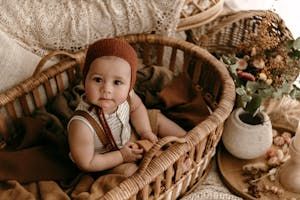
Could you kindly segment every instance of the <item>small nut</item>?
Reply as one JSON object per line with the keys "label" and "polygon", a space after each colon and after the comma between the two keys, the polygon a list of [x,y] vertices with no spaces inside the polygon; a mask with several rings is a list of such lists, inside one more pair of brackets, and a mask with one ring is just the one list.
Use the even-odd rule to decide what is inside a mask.
{"label": "small nut", "polygon": [[274,145],[279,146],[281,146],[285,144],[285,141],[283,137],[281,136],[276,136],[273,140]]}
{"label": "small nut", "polygon": [[251,50],[251,54],[249,55],[254,56],[257,54],[257,51],[255,47],[254,46]]}
{"label": "small nut", "polygon": [[271,85],[273,82],[273,80],[272,79],[268,79],[265,81],[267,85]]}
{"label": "small nut", "polygon": [[275,149],[271,147],[271,148],[267,150],[266,155],[268,159],[272,157],[276,156],[277,152],[276,154],[276,149]]}
{"label": "small nut", "polygon": [[270,181],[274,182],[276,180],[276,176],[274,175],[270,175],[269,177]]}
{"label": "small nut", "polygon": [[272,167],[275,167],[280,165],[280,161],[279,161],[278,157],[274,156],[275,157],[271,157],[267,162],[268,165]]}
{"label": "small nut", "polygon": [[262,72],[263,73],[259,73],[259,80],[266,81],[267,79],[267,75],[266,74]]}
{"label": "small nut", "polygon": [[280,55],[276,55],[275,60],[277,62],[282,62],[283,61],[283,57]]}
{"label": "small nut", "polygon": [[291,143],[291,139],[292,137],[291,133],[287,132],[284,132],[281,136],[282,136],[287,144],[290,144]]}
{"label": "small nut", "polygon": [[289,155],[285,155],[283,159],[282,158],[281,162],[284,163],[289,160],[291,156]]}
{"label": "small nut", "polygon": [[286,131],[281,134],[282,137],[287,137],[292,138],[292,134],[289,132]]}
{"label": "small nut", "polygon": [[282,150],[280,149],[278,149],[276,153],[279,160],[280,161],[282,161],[284,157],[284,154]]}
{"label": "small nut", "polygon": [[284,154],[287,154],[289,151],[289,146],[286,142],[282,147],[283,148],[281,148]]}
{"label": "small nut", "polygon": [[265,61],[261,58],[256,58],[255,61],[254,59],[252,63],[255,68],[259,69],[263,69],[265,66]]}

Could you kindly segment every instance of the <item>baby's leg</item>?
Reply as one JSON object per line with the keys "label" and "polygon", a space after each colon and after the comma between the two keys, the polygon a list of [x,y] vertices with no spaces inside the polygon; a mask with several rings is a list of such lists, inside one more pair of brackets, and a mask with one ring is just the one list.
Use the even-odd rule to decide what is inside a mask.
{"label": "baby's leg", "polygon": [[121,164],[116,167],[115,167],[108,171],[109,174],[116,174],[125,175],[123,176],[128,177],[132,175],[137,171],[138,167],[136,163],[125,163]]}
{"label": "baby's leg", "polygon": [[[151,128],[152,128],[154,133],[158,135],[159,137],[172,136],[182,137],[186,135],[187,132],[174,122],[163,115],[160,111],[155,109],[150,109],[152,110],[148,110],[149,119],[150,119]],[[190,156],[186,155],[183,162],[181,167],[182,173],[184,173],[188,171],[191,167],[193,161],[188,157]]]}
{"label": "baby's leg", "polygon": [[[169,119],[161,113],[159,112],[157,117],[158,129],[158,135],[161,137],[170,136],[174,136],[181,137],[185,136],[187,132],[174,122],[173,121]],[[184,158],[184,161],[180,164],[182,164],[181,167],[182,173],[186,173],[190,169],[192,165],[192,161],[187,154]]]}
{"label": "baby's leg", "polygon": [[158,112],[157,117],[157,124],[158,128],[157,129],[157,134],[161,137],[170,136],[174,136],[181,137],[185,136],[187,132],[174,122],[166,117],[162,113]]}

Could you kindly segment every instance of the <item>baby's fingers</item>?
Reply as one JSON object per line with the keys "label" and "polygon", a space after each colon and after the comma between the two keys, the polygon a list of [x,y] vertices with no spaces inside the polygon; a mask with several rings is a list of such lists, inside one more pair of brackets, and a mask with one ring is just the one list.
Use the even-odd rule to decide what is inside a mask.
{"label": "baby's fingers", "polygon": [[158,138],[155,134],[151,139],[151,142],[155,143],[158,142]]}
{"label": "baby's fingers", "polygon": [[141,159],[143,157],[142,154],[136,154],[136,159]]}
{"label": "baby's fingers", "polygon": [[141,148],[137,149],[132,149],[132,152],[135,154],[142,154],[143,153],[143,149]]}
{"label": "baby's fingers", "polygon": [[124,145],[130,148],[131,148],[136,144],[132,142],[128,142]]}

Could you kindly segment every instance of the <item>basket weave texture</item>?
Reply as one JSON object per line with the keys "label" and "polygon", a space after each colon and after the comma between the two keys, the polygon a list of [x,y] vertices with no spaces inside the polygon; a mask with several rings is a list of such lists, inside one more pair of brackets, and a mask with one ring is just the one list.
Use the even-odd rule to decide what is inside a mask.
{"label": "basket weave texture", "polygon": [[[224,65],[206,51],[195,45],[181,40],[154,35],[132,35],[123,37],[135,47],[138,44],[142,51],[141,57],[144,63],[153,62],[152,64],[165,66],[172,70],[175,70],[176,54],[181,50],[184,55],[184,61],[181,71],[188,72],[192,80],[201,87],[211,103],[209,104],[212,111],[211,115],[205,120],[190,130],[184,140],[185,142],[177,143],[176,140],[162,139],[146,154],[140,165],[140,170],[104,195],[104,199],[109,199],[113,200],[122,199],[134,199],[139,198],[146,199],[159,198],[174,199],[184,194],[198,183],[202,182],[207,171],[209,162],[214,154],[223,129],[223,123],[232,110],[235,98],[234,84]],[[0,111],[6,121],[25,115],[29,115],[36,109],[42,107],[60,92],[64,91],[72,82],[76,77],[80,75],[79,70],[83,63],[85,55],[85,51],[81,51],[73,54],[58,51],[50,54],[42,59],[32,77],[20,83],[14,87],[0,94]],[[42,67],[47,60],[53,56],[62,54],[71,57],[43,71]],[[192,169],[188,172],[183,174],[180,167],[185,156],[189,156],[193,161]],[[168,59],[169,63],[163,63],[163,58],[166,56],[165,49],[170,48],[172,52]],[[158,156],[155,156],[157,151],[167,144],[172,144]],[[64,82],[66,76],[69,82]],[[46,99],[42,98],[46,95]]]}
{"label": "basket weave texture", "polygon": [[240,48],[253,45],[253,44],[262,46],[263,48],[270,49],[275,47],[283,41],[293,38],[291,33],[279,15],[271,11],[261,10],[252,10],[248,11],[243,11],[235,12],[220,16],[211,22],[190,31],[189,40],[213,53],[236,53]]}
{"label": "basket weave texture", "polygon": [[186,0],[182,9],[181,14],[180,20],[177,26],[177,31],[182,31],[198,27],[207,23],[208,23],[217,17],[223,10],[224,0]]}

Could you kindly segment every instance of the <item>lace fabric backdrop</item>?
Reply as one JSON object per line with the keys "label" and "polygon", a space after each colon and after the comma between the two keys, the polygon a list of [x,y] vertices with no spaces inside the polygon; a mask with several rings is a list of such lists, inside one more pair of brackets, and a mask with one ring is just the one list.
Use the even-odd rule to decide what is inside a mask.
{"label": "lace fabric backdrop", "polygon": [[41,56],[45,55],[50,50],[64,49],[63,50],[75,51],[79,50],[98,39],[108,37],[130,34],[155,31],[157,34],[172,35],[179,20],[180,12],[183,6],[184,0],[149,0],[145,1],[135,0],[106,0],[102,1],[86,0],[50,0],[42,0],[38,1],[34,0],[25,0],[21,1],[15,0],[2,0],[0,6],[0,29],[5,32],[25,48]]}

